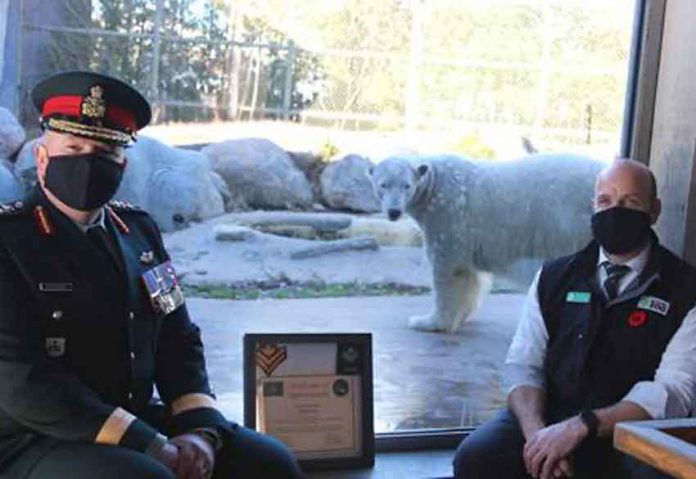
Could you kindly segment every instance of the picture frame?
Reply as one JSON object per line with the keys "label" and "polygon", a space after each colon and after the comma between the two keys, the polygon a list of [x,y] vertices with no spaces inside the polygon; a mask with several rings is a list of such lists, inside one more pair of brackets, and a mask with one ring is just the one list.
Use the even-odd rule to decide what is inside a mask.
{"label": "picture frame", "polygon": [[261,334],[255,333],[244,335],[244,425],[277,438],[286,443],[296,455],[303,470],[358,468],[372,467],[374,463],[373,377],[372,372],[372,336],[368,333],[339,333]]}

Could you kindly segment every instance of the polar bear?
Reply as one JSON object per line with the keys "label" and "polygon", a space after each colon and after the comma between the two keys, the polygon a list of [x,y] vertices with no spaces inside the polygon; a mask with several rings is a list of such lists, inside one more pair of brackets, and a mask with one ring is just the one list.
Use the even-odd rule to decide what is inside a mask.
{"label": "polar bear", "polygon": [[426,157],[413,155],[391,157],[379,163],[371,172],[373,186],[384,213],[394,222],[406,212],[416,220],[424,235],[427,256],[432,266],[435,307],[431,314],[409,318],[409,327],[421,330],[454,333],[474,309],[494,274],[505,271],[517,261],[526,258],[543,259],[568,254],[582,247],[591,237],[590,223],[594,182],[604,163],[583,156],[546,154],[537,154],[510,161],[477,162],[454,156],[442,155]]}

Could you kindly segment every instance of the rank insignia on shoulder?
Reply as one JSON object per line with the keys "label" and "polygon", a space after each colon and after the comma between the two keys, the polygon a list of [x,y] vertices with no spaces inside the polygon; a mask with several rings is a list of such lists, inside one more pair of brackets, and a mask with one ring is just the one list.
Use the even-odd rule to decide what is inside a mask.
{"label": "rank insignia on shoulder", "polygon": [[13,215],[23,210],[24,206],[23,202],[19,201],[13,202],[0,204],[0,216],[8,216]]}
{"label": "rank insignia on shoulder", "polygon": [[117,200],[113,200],[108,203],[108,205],[117,210],[124,211],[145,211],[138,206],[133,204],[126,201]]}
{"label": "rank insignia on shoulder", "polygon": [[156,312],[166,315],[174,311],[184,304],[184,299],[183,294],[179,285],[175,270],[170,261],[169,261],[156,266],[145,272],[141,277],[153,307]]}
{"label": "rank insignia on shoulder", "polygon": [[66,347],[66,338],[60,337],[45,337],[45,344],[47,356],[51,358],[57,358],[61,357],[65,355]]}

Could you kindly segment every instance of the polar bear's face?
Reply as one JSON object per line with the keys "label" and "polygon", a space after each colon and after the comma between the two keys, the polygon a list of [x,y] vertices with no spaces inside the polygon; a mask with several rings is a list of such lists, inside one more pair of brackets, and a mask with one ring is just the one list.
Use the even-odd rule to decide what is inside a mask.
{"label": "polar bear's face", "polygon": [[416,168],[405,159],[391,158],[379,163],[371,172],[372,183],[375,193],[380,201],[382,211],[392,221],[396,221],[403,215],[416,192],[418,184],[428,168],[425,164]]}

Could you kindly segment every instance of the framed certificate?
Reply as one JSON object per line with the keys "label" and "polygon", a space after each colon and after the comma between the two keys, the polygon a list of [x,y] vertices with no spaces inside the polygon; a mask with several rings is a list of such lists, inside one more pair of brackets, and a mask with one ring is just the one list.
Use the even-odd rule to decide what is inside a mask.
{"label": "framed certificate", "polygon": [[371,334],[247,334],[244,338],[244,422],[246,426],[280,439],[294,452],[304,470],[354,467],[368,467],[374,465],[374,433]]}

